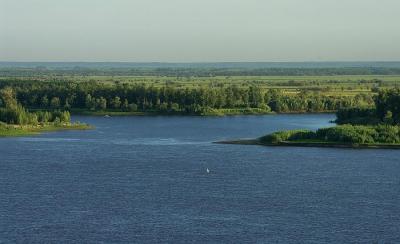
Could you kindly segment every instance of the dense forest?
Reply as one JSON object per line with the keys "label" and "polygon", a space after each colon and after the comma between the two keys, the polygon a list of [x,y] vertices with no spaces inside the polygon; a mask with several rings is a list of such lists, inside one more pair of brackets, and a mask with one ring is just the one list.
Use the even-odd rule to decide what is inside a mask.
{"label": "dense forest", "polygon": [[400,89],[396,88],[394,89],[390,89],[380,90],[378,94],[374,98],[374,106],[370,108],[355,107],[353,108],[342,108],[337,111],[337,123],[342,124],[381,124],[400,125]]}
{"label": "dense forest", "polygon": [[70,123],[70,113],[67,111],[62,111],[56,110],[50,112],[46,111],[28,112],[17,100],[13,89],[8,87],[7,87],[0,90],[0,121],[7,124],[20,125],[37,125],[40,123],[53,123],[57,124],[66,123]]}
{"label": "dense forest", "polygon": [[72,123],[69,111],[53,110],[49,111],[41,110],[32,112],[23,107],[16,98],[15,91],[10,87],[5,87],[0,90],[0,137],[9,136],[20,136],[33,135],[44,131],[61,130],[82,130],[91,128],[89,125],[78,122]]}
{"label": "dense forest", "polygon": [[74,112],[79,110],[94,111],[150,112],[163,114],[184,114],[203,115],[217,113],[227,113],[231,110],[239,110],[243,113],[263,113],[276,112],[280,113],[291,112],[329,112],[338,110],[342,108],[359,107],[370,107],[373,103],[372,95],[363,93],[353,96],[324,95],[317,92],[312,92],[304,90],[297,94],[288,94],[278,89],[266,89],[256,85],[250,85],[245,87],[232,84],[218,85],[208,84],[203,86],[182,88],[178,86],[166,84],[159,86],[131,83],[124,83],[82,82],[64,81],[56,82],[52,81],[26,80],[1,80],[0,88],[8,86],[15,90],[18,101],[24,106],[30,109],[51,110],[57,110],[62,109]]}

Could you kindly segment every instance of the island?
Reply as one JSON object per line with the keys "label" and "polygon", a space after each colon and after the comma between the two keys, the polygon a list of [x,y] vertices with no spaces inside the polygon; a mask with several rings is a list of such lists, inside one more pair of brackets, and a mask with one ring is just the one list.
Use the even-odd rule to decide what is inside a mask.
{"label": "island", "polygon": [[349,108],[337,110],[337,126],[326,128],[321,128],[315,131],[309,130],[294,130],[280,131],[269,134],[256,139],[248,139],[225,141],[221,141],[216,143],[231,144],[277,146],[317,147],[355,148],[371,148],[394,149],[400,149],[400,89],[396,88],[392,89],[382,90],[374,97],[374,107],[358,108]]}
{"label": "island", "polygon": [[89,129],[92,127],[84,123],[76,122],[71,122],[70,112],[66,111],[55,110],[53,111],[43,111],[29,112],[17,101],[14,90],[9,87],[7,87],[0,90],[0,137],[34,135],[45,131],[68,130],[82,130]]}

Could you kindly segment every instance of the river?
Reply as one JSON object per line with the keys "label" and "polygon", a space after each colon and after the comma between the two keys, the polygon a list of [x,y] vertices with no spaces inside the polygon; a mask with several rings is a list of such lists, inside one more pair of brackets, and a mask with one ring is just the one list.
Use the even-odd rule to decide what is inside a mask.
{"label": "river", "polygon": [[400,243],[400,150],[366,150],[323,148],[272,147],[212,144],[213,141],[257,137],[277,130],[302,128],[315,129],[333,125],[328,122],[335,118],[332,114],[311,115],[282,115],[215,117],[94,117],[76,116],[72,118],[95,126],[94,130],[51,132],[32,137],[0,138],[0,243],[232,243]]}

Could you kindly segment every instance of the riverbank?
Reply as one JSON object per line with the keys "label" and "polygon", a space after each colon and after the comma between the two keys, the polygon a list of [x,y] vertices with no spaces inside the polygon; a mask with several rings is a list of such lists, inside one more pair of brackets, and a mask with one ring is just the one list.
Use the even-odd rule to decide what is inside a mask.
{"label": "riverbank", "polygon": [[57,125],[53,124],[31,125],[11,125],[2,123],[1,125],[0,123],[0,137],[8,137],[27,136],[36,135],[45,132],[65,130],[85,130],[92,129],[93,127],[87,124],[81,123],[66,123]]}
{"label": "riverbank", "polygon": [[141,111],[131,111],[109,110],[95,111],[83,109],[71,109],[70,112],[74,115],[100,116],[161,116],[220,116],[225,116],[248,115],[262,115],[277,114],[274,112],[269,111],[271,110],[266,110],[258,108],[239,108],[235,109],[213,109],[207,110],[197,113],[189,113],[181,111],[159,111],[155,110]]}
{"label": "riverbank", "polygon": [[[71,114],[75,115],[96,116],[159,116],[227,116],[250,115],[263,115],[286,114],[325,114],[334,113],[337,111],[325,111],[311,112],[303,111],[281,112],[279,113],[268,110],[257,108],[239,108],[235,109],[214,109],[197,113],[173,112],[163,112],[154,110],[144,111],[129,111],[109,110],[105,110],[95,111],[83,109],[70,109]],[[30,109],[30,111],[41,111],[41,109]]]}
{"label": "riverbank", "polygon": [[248,145],[268,146],[272,146],[277,147],[277,146],[288,147],[313,147],[336,148],[343,148],[364,149],[400,149],[400,144],[392,144],[370,143],[341,143],[337,142],[317,141],[285,141],[273,143],[262,142],[260,139],[241,139],[243,140],[219,141],[213,143],[220,144]]}

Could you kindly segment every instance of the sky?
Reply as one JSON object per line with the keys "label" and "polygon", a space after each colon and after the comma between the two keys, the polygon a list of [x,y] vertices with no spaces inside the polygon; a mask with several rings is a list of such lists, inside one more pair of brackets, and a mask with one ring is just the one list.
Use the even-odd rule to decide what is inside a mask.
{"label": "sky", "polygon": [[84,61],[177,62],[251,62],[348,61],[400,61],[400,0],[0,0],[0,61]]}

